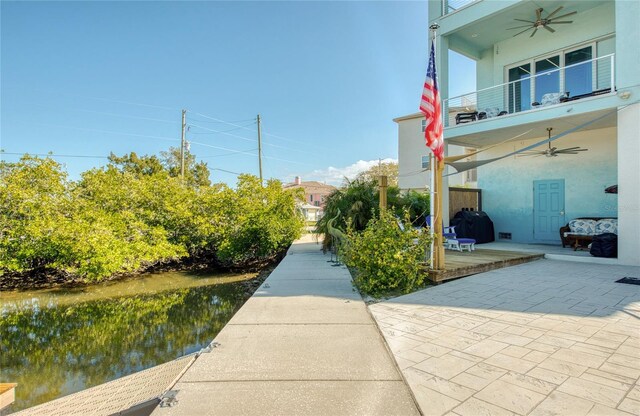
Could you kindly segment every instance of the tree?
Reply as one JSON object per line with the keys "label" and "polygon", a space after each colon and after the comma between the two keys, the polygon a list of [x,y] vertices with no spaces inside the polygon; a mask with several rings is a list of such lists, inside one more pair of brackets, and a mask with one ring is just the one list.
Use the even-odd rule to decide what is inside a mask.
{"label": "tree", "polygon": [[[196,163],[196,156],[187,149],[185,149],[184,153],[185,173],[184,171],[185,181],[188,186],[197,187],[210,186],[211,182],[209,178],[210,173],[207,164],[203,161]],[[175,147],[171,147],[168,151],[161,151],[162,163],[172,177],[179,177],[181,173],[181,160],[180,149]]]}
{"label": "tree", "polygon": [[397,186],[398,182],[398,162],[383,162],[373,166],[367,170],[359,173],[356,178],[356,180],[373,181],[377,182],[379,176],[388,176],[388,186]]}
{"label": "tree", "polygon": [[110,164],[114,166],[123,172],[127,172],[137,174],[151,175],[164,171],[164,166],[158,157],[154,155],[150,156],[146,155],[139,157],[135,152],[131,152],[130,154],[119,157],[111,152],[108,158]]}

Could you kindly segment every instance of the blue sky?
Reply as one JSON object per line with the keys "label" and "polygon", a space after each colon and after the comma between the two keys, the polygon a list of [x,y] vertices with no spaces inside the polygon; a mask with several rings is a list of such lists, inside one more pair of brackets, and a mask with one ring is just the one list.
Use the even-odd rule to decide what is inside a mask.
{"label": "blue sky", "polygon": [[[92,156],[129,153],[154,154],[180,143],[180,109],[186,108],[191,150],[212,168],[238,172],[257,173],[255,117],[260,112],[263,122],[264,176],[288,180],[299,173],[305,179],[323,179],[328,167],[353,169],[355,162],[397,157],[397,130],[392,118],[417,111],[427,60],[427,2],[1,2],[1,71],[0,146],[6,153],[21,152]],[[466,59],[455,56],[450,66],[461,73],[449,74],[458,80],[454,95],[474,90],[474,71]],[[59,158],[74,180],[84,170],[104,164],[106,159],[90,158]],[[219,170],[212,170],[212,180],[234,183],[236,176]],[[15,160],[18,156],[5,154],[2,159]]]}

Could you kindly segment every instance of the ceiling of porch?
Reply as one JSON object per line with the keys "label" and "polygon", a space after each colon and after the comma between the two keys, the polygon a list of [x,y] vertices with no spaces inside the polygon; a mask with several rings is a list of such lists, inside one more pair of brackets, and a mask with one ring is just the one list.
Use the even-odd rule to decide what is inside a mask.
{"label": "ceiling of porch", "polygon": [[[468,147],[479,148],[507,141],[512,138],[514,142],[546,137],[548,127],[553,128],[553,134],[559,134],[572,128],[600,117],[605,116],[601,119],[572,134],[579,134],[579,131],[593,130],[617,126],[617,112],[609,108],[602,110],[585,113],[574,114],[559,118],[554,118],[527,123],[516,123],[506,127],[491,129],[465,135],[450,137],[445,133],[446,142],[450,144],[454,144]],[[494,120],[484,120],[480,122],[486,122],[488,128]],[[453,129],[447,129],[450,133]],[[514,114],[515,118],[520,115]],[[502,119],[498,117],[495,121]]]}
{"label": "ceiling of porch", "polygon": [[[450,45],[450,49],[468,56],[493,47],[496,43],[513,37],[520,30],[506,30],[512,27],[526,25],[526,23],[517,21],[513,19],[535,20],[535,11],[539,8],[544,8],[543,17],[561,6],[565,8],[556,14],[559,16],[576,10],[578,15],[568,16],[565,20],[578,20],[581,13],[606,3],[606,0],[575,1],[541,0],[527,0],[516,4],[484,19],[475,20],[470,24],[448,34]],[[557,25],[552,27],[557,31],[571,30],[571,25]],[[519,36],[529,36],[528,32]]]}

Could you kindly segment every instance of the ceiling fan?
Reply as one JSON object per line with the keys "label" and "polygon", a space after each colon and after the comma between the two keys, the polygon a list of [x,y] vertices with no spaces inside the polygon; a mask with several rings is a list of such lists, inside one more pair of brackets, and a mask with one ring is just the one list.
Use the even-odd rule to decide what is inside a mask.
{"label": "ceiling fan", "polygon": [[506,29],[509,30],[527,28],[513,36],[514,37],[526,32],[531,29],[534,29],[530,36],[531,38],[535,35],[539,28],[543,28],[553,33],[556,31],[548,25],[557,24],[569,24],[574,22],[572,21],[560,21],[556,20],[578,13],[575,11],[571,12],[555,17],[552,16],[556,15],[564,6],[560,6],[544,18],[542,16],[543,8],[538,8],[536,11],[536,20],[532,21],[520,19],[514,19],[514,20],[527,23],[528,24]]}
{"label": "ceiling fan", "polygon": [[[551,141],[548,144],[548,149],[542,150],[536,150],[521,152],[520,155],[525,156],[537,156],[556,157],[563,154],[578,154],[578,152],[588,151],[588,149],[580,148],[579,146],[562,149],[558,149],[555,147],[551,147]],[[547,128],[549,140],[551,137],[551,132],[553,128]]]}

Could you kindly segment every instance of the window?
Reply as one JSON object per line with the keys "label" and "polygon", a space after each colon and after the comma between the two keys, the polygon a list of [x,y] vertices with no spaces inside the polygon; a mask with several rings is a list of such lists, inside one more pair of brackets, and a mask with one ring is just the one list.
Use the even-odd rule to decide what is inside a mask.
{"label": "window", "polygon": [[523,111],[530,109],[531,99],[531,64],[524,64],[508,70],[509,90],[509,113],[513,113]]}
{"label": "window", "polygon": [[587,47],[565,53],[565,66],[570,67],[565,69],[565,86],[564,90],[569,92],[573,96],[591,93],[593,89],[592,72],[592,46]]}
{"label": "window", "polygon": [[317,208],[318,207],[320,206],[320,202],[319,201],[315,201],[314,204]]}
{"label": "window", "polygon": [[421,165],[422,169],[428,169],[429,167],[429,156],[421,156]]}
{"label": "window", "polygon": [[562,93],[560,83],[560,71],[557,70],[560,68],[560,55],[554,56],[542,59],[535,62],[535,72],[537,76],[534,81],[535,83],[535,101],[542,102],[542,98],[545,94],[554,93]]}
{"label": "window", "polygon": [[423,119],[421,122],[421,131],[424,132],[425,132],[426,126],[426,119]]}
{"label": "window", "polygon": [[545,94],[568,94],[573,97],[593,92],[599,82],[594,81],[598,75],[595,66],[602,66],[605,70],[605,62],[608,66],[610,61],[594,64],[596,42],[576,48],[559,51],[549,55],[533,58],[529,60],[505,67],[505,76],[509,82],[507,91],[508,99],[508,113],[514,113],[531,109],[531,103],[542,103]]}
{"label": "window", "polygon": [[312,201],[313,203],[313,194],[310,194],[309,198],[311,203]]}

